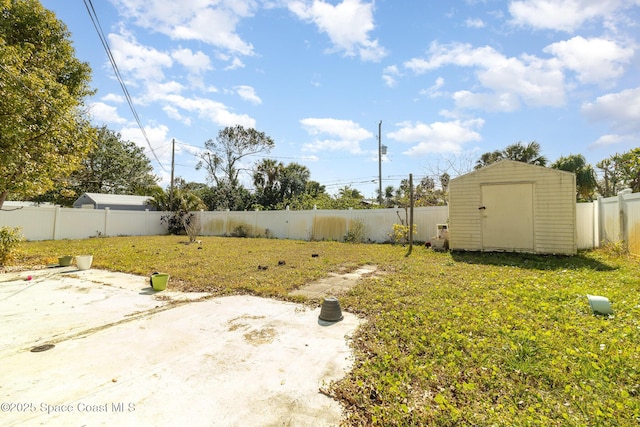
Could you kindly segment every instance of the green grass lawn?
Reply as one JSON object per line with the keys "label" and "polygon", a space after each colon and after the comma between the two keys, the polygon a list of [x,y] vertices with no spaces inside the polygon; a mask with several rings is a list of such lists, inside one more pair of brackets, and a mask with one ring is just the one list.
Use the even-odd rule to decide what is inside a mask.
{"label": "green grass lawn", "polygon": [[[349,270],[366,263],[376,264],[384,274],[363,279],[353,291],[340,299],[342,309],[359,314],[368,320],[351,340],[356,356],[353,370],[341,381],[331,385],[327,391],[344,404],[349,425],[445,425],[636,426],[640,424],[640,261],[601,250],[583,253],[575,257],[472,253],[437,253],[417,246],[408,258],[406,248],[388,245],[358,245],[341,243],[204,237],[201,244],[185,245],[183,236],[97,238],[78,241],[25,242],[18,263],[27,266],[55,263],[60,255],[94,254],[94,267],[146,275],[158,270],[172,275],[169,288],[191,291],[208,291],[218,294],[245,293],[287,299],[289,291],[334,271]],[[604,295],[612,301],[615,312],[612,316],[592,315],[585,294]]]}

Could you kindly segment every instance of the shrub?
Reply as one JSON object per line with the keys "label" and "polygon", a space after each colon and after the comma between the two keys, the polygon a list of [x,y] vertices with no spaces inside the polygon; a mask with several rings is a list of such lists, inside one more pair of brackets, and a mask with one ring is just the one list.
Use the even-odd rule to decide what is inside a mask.
{"label": "shrub", "polygon": [[244,225],[237,225],[233,230],[231,234],[232,237],[246,237],[249,235],[249,231],[247,227]]}
{"label": "shrub", "polygon": [[[409,226],[402,224],[394,224],[392,232],[387,235],[390,239],[393,244],[399,243],[403,245],[407,243],[409,239]],[[413,234],[417,234],[416,225],[417,224],[413,224]]]}
{"label": "shrub", "polygon": [[201,226],[200,217],[195,213],[190,213],[182,217],[184,228],[186,233],[189,237],[189,241],[193,243],[196,241],[197,237],[200,232]]}
{"label": "shrub", "polygon": [[366,233],[366,226],[364,222],[360,220],[355,220],[351,222],[349,230],[344,237],[344,241],[351,243],[361,243],[365,241]]}
{"label": "shrub", "polygon": [[11,228],[13,227],[2,226],[4,227],[0,227],[0,266],[4,266],[8,262],[13,260],[19,243],[25,240],[25,239],[21,232],[19,227]]}

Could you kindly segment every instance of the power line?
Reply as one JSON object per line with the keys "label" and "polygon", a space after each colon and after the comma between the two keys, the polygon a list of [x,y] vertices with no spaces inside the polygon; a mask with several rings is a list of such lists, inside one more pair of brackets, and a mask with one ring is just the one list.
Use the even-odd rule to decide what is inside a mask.
{"label": "power line", "polygon": [[100,24],[98,17],[91,0],[84,0],[84,3],[91,20],[102,44],[109,59],[117,79],[122,89],[128,104],[136,122],[138,125],[154,157],[161,168],[166,172],[167,171],[160,161],[154,149],[151,144],[137,112],[133,104],[132,99],[113,56],[112,52]]}

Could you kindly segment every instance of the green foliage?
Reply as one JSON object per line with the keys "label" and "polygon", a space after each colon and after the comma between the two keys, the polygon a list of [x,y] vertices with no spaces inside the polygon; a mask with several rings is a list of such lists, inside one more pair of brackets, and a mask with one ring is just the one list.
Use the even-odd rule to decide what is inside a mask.
{"label": "green foliage", "polygon": [[32,200],[39,202],[51,202],[65,206],[71,206],[78,197],[85,192],[114,194],[150,195],[156,186],[157,179],[153,174],[153,168],[143,149],[133,142],[121,140],[121,135],[104,126],[96,130],[96,142],[86,157],[82,159],[80,167],[66,180],[58,184],[54,190]]}
{"label": "green foliage", "polygon": [[265,152],[269,152],[275,145],[274,141],[264,133],[251,128],[245,129],[242,125],[231,126],[220,130],[215,140],[211,139],[205,142],[205,151],[199,155],[200,160],[195,169],[203,168],[209,173],[209,177],[219,187],[225,182],[233,188],[238,186],[239,163],[243,158]]}
{"label": "green foliage", "polygon": [[273,159],[264,159],[255,168],[253,174],[253,181],[255,189],[255,194],[256,204],[260,206],[264,209],[277,209],[289,200],[296,198],[304,193],[311,173],[307,167],[296,163],[291,163],[285,166],[284,164]]}
{"label": "green foliage", "polygon": [[[399,224],[394,224],[392,231],[388,235],[390,241],[394,244],[400,244],[404,245],[409,242],[409,232],[410,228],[409,225]],[[413,224],[413,234],[417,234],[416,224]]]}
{"label": "green foliage", "polygon": [[614,196],[621,190],[625,188],[631,188],[633,192],[640,192],[640,148],[635,148],[625,153],[616,154],[598,163],[597,167],[601,169],[603,178],[598,184],[599,193],[604,197]]}
{"label": "green foliage", "polygon": [[484,153],[476,163],[475,169],[479,169],[503,159],[507,159],[541,166],[546,166],[547,161],[546,157],[540,155],[541,145],[535,141],[533,141],[526,145],[521,142],[509,145],[504,150]]}
{"label": "green foliage", "polygon": [[25,240],[19,227],[11,228],[13,227],[2,226],[0,229],[0,266],[3,266],[14,260],[19,243],[23,242]]}
{"label": "green foliage", "polygon": [[[169,234],[179,235],[187,233],[187,228],[191,225],[195,228],[196,223],[192,222],[198,220],[194,213],[207,207],[193,191],[186,188],[175,187],[171,195],[171,189],[163,190],[157,187],[154,192],[154,196],[151,202],[159,211],[169,212],[161,217],[161,221],[167,224]],[[194,234],[194,228],[189,231]]]}
{"label": "green foliage", "polygon": [[231,235],[232,237],[236,237],[245,238],[249,236],[250,232],[250,230],[248,226],[242,224],[237,226],[232,230]]}
{"label": "green foliage", "polygon": [[351,221],[350,222],[348,231],[344,237],[344,241],[350,243],[363,243],[367,235],[367,231],[366,224],[361,220],[356,219]]}
{"label": "green foliage", "polygon": [[572,172],[576,175],[576,200],[592,200],[597,184],[595,173],[592,166],[586,163],[586,160],[583,155],[570,155],[566,157],[563,156],[551,165],[551,167],[557,169],[565,171]]}
{"label": "green foliage", "polygon": [[0,24],[2,39],[0,46],[0,76],[2,95],[0,99],[0,144],[2,151],[0,158],[0,208],[9,193],[24,200],[47,192],[77,169],[93,143],[93,130],[82,113],[84,98],[93,93],[89,86],[91,75],[90,67],[77,59],[66,26],[36,0],[3,2]]}

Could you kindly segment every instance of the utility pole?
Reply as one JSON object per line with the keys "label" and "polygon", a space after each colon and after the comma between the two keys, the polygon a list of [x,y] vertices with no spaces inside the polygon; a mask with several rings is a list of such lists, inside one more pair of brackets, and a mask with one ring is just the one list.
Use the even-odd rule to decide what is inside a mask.
{"label": "utility pole", "polygon": [[378,138],[378,142],[379,148],[378,146],[379,158],[379,195],[378,202],[379,200],[379,204],[381,207],[383,202],[382,185],[382,170],[381,166],[382,158],[382,154],[381,133],[381,129],[382,121],[381,119],[379,123]]}
{"label": "utility pole", "polygon": [[175,156],[175,138],[173,138],[172,141],[172,155],[171,172],[171,176],[169,202],[169,210],[173,210],[173,205],[174,183],[174,178]]}
{"label": "utility pole", "polygon": [[413,178],[413,174],[409,174],[410,199],[410,204],[409,227],[409,249],[407,255],[409,255],[412,253],[413,245],[413,237],[414,215],[414,197]]}

